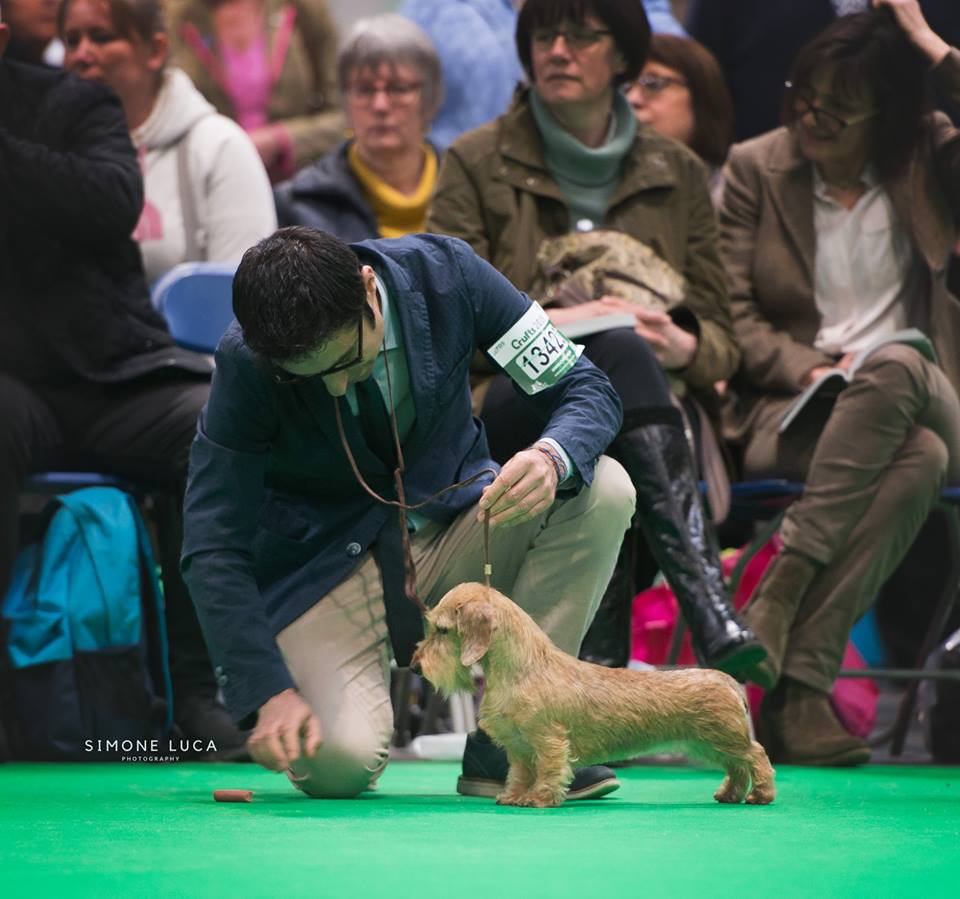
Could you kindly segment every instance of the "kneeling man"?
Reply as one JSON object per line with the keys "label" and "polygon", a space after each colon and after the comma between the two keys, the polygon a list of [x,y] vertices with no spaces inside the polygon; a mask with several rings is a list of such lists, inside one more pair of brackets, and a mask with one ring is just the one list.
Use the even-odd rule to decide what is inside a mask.
{"label": "kneeling man", "polygon": [[[420,611],[407,597],[398,510],[371,497],[351,471],[351,455],[364,481],[383,498],[396,499],[394,426],[401,446],[405,500],[413,505],[493,464],[481,423],[472,415],[468,373],[476,349],[512,378],[543,425],[541,439],[509,460],[497,475],[444,494],[410,515],[407,524],[420,594],[429,606],[457,583],[483,578],[483,516],[489,511],[493,586],[513,597],[563,650],[575,655],[609,579],[634,506],[633,485],[617,463],[601,454],[620,427],[620,402],[606,378],[551,326],[544,312],[460,240],[428,235],[347,245],[327,233],[299,227],[282,229],[246,252],[234,280],[235,322],[220,341],[211,393],[192,449],[185,505],[184,575],[194,599],[228,707],[240,725],[254,728],[248,744],[253,757],[313,797],[352,797],[371,786],[386,763],[393,721],[389,691],[390,653],[404,667],[424,629]],[[468,795],[493,795],[504,788],[506,757],[480,732],[469,737],[458,789]],[[598,766],[579,770],[569,792],[572,799],[601,795],[618,785],[611,770]],[[337,429],[338,406],[346,445]]]}

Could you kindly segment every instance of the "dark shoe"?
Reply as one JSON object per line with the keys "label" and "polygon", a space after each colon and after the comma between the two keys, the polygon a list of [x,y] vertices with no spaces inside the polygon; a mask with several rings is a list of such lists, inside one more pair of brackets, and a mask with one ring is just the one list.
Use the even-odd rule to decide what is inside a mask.
{"label": "dark shoe", "polygon": [[744,619],[767,650],[767,658],[743,672],[741,677],[766,689],[772,689],[779,679],[791,629],[801,602],[819,567],[814,561],[801,554],[789,551],[780,553],[769,565],[744,612]]}
{"label": "dark shoe", "polygon": [[773,762],[813,766],[854,766],[863,764],[870,760],[871,751],[864,741],[848,732],[836,716],[827,694],[787,677],[782,679],[777,688],[765,697],[761,710],[758,738]]}
{"label": "dark shoe", "polygon": [[188,694],[175,699],[174,714],[176,724],[186,740],[201,747],[197,757],[202,760],[249,762],[251,758],[246,747],[246,734],[235,726],[226,709],[213,693],[203,691]]}
{"label": "dark shoe", "polygon": [[735,675],[758,664],[766,655],[764,648],[750,629],[741,624],[728,598],[718,554],[709,534],[694,472],[693,462],[685,433],[679,424],[647,423],[623,431],[614,445],[637,491],[637,515],[650,549],[675,595],[691,635],[694,650],[701,664]]}
{"label": "dark shoe", "polygon": [[[462,795],[478,797],[494,798],[504,790],[509,765],[505,751],[495,745],[485,732],[479,729],[468,735],[463,760],[462,774],[458,779],[457,792]],[[571,800],[599,798],[619,789],[620,783],[614,772],[606,766],[597,765],[577,769],[568,789],[566,799]]]}

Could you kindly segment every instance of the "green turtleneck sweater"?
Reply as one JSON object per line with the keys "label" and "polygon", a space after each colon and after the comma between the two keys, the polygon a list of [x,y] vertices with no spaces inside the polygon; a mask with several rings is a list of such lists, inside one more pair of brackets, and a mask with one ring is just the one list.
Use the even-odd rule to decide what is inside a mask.
{"label": "green turtleneck sweater", "polygon": [[610,130],[604,143],[598,148],[589,148],[561,126],[533,88],[529,94],[532,111],[544,143],[544,153],[546,165],[563,194],[571,213],[571,223],[582,230],[590,230],[578,224],[585,218],[595,226],[601,225],[620,176],[622,161],[632,145],[637,129],[634,113],[625,96],[618,89],[614,93]]}

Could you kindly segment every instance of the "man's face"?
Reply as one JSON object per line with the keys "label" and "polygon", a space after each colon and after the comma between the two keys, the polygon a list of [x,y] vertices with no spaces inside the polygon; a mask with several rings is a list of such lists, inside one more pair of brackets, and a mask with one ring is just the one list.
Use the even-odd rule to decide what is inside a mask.
{"label": "man's face", "polygon": [[[364,314],[359,337],[357,324],[352,323],[334,335],[318,349],[298,360],[277,363],[285,372],[304,378],[319,376],[330,395],[335,397],[344,395],[350,385],[370,377],[383,341],[384,323],[377,296],[374,272],[370,266],[363,266],[361,273],[367,297],[367,302],[374,314],[373,325]],[[329,369],[349,362],[357,358],[356,364],[330,374],[322,374]]]}

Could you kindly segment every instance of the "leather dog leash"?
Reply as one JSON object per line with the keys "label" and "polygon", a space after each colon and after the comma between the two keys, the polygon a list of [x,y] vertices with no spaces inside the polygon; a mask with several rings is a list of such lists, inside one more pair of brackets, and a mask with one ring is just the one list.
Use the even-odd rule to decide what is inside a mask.
{"label": "leather dog leash", "polygon": [[[419,503],[407,504],[402,480],[405,464],[399,437],[393,401],[391,374],[384,347],[384,354],[391,429],[397,461],[394,471],[394,482],[398,500],[392,500],[382,497],[371,488],[362,476],[346,437],[342,421],[339,399],[335,399],[334,408],[339,438],[353,473],[359,484],[372,498],[385,505],[398,508],[404,559],[404,588],[407,598],[424,613],[428,610],[418,594],[416,583],[416,573],[407,523],[407,512],[420,509],[450,491],[468,486],[487,474],[497,477],[497,471],[488,467],[480,470],[468,478],[444,488]],[[489,590],[492,571],[489,542],[489,510],[485,510],[484,521],[484,583]]]}

